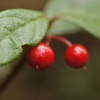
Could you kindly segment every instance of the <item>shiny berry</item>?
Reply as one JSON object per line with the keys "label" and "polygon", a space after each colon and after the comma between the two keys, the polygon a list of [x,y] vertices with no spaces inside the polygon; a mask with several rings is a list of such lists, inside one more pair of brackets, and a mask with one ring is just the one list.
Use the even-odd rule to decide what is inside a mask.
{"label": "shiny berry", "polygon": [[71,67],[75,68],[79,68],[84,67],[85,64],[87,63],[89,55],[88,56],[88,51],[87,50],[83,45],[79,44],[74,44],[76,45],[73,45],[66,50],[65,53],[65,60],[67,64]]}
{"label": "shiny berry", "polygon": [[40,43],[36,46],[31,48],[30,49],[27,55],[27,59],[28,63],[33,69],[40,70],[44,70],[48,68],[53,64],[55,56],[54,52],[51,47],[47,45],[44,43]]}

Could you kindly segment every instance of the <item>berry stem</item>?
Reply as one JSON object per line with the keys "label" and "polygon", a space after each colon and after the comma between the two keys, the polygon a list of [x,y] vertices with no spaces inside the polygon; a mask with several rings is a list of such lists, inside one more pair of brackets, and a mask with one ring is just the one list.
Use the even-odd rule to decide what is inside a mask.
{"label": "berry stem", "polygon": [[83,66],[83,70],[87,71],[88,70],[86,66]]}
{"label": "berry stem", "polygon": [[70,41],[63,37],[59,36],[47,36],[48,38],[46,44],[49,45],[51,40],[52,39],[57,40],[63,43],[68,47],[71,47],[73,45]]}
{"label": "berry stem", "polygon": [[52,25],[55,21],[61,17],[62,16],[56,16],[54,17],[50,20],[48,29],[50,29]]}
{"label": "berry stem", "polygon": [[51,36],[47,36],[46,44],[49,45],[50,45],[51,40]]}

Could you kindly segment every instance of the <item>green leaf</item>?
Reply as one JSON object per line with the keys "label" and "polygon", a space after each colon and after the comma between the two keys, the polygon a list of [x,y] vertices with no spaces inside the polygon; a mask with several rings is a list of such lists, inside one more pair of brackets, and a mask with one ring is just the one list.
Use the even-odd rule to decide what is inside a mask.
{"label": "green leaf", "polygon": [[95,10],[97,13],[100,9],[100,0],[48,0],[48,1],[44,9],[45,13],[51,18],[55,16],[56,15],[58,15],[65,11],[80,10],[78,9],[83,10],[92,10],[90,11]]}
{"label": "green leaf", "polygon": [[100,38],[100,18],[98,17],[93,16],[90,14],[88,13],[90,12],[83,12],[85,11],[81,12],[83,11],[80,12],[66,13],[64,15],[63,14],[61,18],[67,22],[68,21],[69,23],[69,21],[75,25],[76,25],[81,28],[89,32],[93,35],[99,38]]}
{"label": "green leaf", "polygon": [[26,45],[25,44],[34,46],[35,45],[41,41],[45,35],[48,27],[48,20],[44,14],[40,12],[36,11],[20,9],[13,9],[11,10],[7,10],[0,13],[0,65],[3,65],[8,63],[15,59],[21,55],[23,50],[21,49],[22,45]]}
{"label": "green leaf", "polygon": [[76,32],[80,30],[80,28],[79,28],[75,25],[71,23],[68,21],[62,20],[60,19],[56,21],[55,22],[51,27],[50,32],[49,30],[49,34],[54,35],[58,35],[71,33]]}
{"label": "green leaf", "polygon": [[[65,21],[64,19],[60,19],[56,21],[55,22],[50,31],[50,34],[61,34],[74,33],[75,31],[79,31],[81,27],[82,28],[84,29],[95,36],[100,37],[100,32],[99,28],[100,24],[100,12],[99,14],[100,6],[100,0],[49,0],[44,10],[45,12],[49,17],[49,18],[53,18],[54,16],[58,16],[60,15],[64,17],[65,16],[67,20]],[[64,14],[65,13],[67,14]]]}

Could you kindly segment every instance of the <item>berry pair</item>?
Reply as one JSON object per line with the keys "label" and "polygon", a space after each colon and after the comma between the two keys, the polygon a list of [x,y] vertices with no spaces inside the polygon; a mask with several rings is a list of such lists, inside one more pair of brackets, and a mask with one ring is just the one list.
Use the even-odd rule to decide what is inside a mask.
{"label": "berry pair", "polygon": [[[31,48],[30,49],[27,56],[27,60],[29,64],[33,69],[40,70],[44,70],[50,67],[53,63],[55,58],[55,54],[52,48],[48,45],[44,43],[40,43],[36,46]],[[68,45],[69,41],[65,42],[68,44],[65,44],[69,47],[66,49],[64,57],[67,64],[71,67],[76,68],[80,68],[85,67],[83,66],[87,63],[88,59],[88,53],[86,49],[83,45],[80,44]],[[60,38],[56,37],[56,39],[63,39],[63,43],[64,42],[64,38]]]}

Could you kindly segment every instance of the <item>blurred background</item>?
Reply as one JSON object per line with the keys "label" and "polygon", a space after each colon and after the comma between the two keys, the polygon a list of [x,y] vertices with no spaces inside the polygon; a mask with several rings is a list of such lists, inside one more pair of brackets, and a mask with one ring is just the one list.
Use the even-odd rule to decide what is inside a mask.
{"label": "blurred background", "polygon": [[[0,91],[0,100],[100,100],[100,53],[100,40],[96,38],[84,31],[85,32],[79,32],[75,34],[66,35],[62,35],[74,43],[80,43],[84,45],[88,49],[90,57],[89,61],[86,66],[89,68],[87,69],[89,70],[85,71],[82,69],[73,69],[66,65],[63,58],[64,52],[66,48],[62,43],[54,41],[51,42],[51,45],[54,50],[56,54],[56,59],[54,63],[51,68],[47,70],[42,72],[38,72],[33,70],[26,64],[22,70],[14,77],[2,91]],[[37,10],[43,10],[44,5],[46,4],[47,0],[0,0],[0,10],[3,10],[13,8],[25,8]],[[10,74],[13,69],[14,63],[0,68],[0,83],[1,85]]]}

